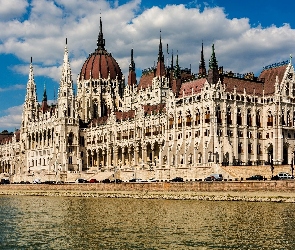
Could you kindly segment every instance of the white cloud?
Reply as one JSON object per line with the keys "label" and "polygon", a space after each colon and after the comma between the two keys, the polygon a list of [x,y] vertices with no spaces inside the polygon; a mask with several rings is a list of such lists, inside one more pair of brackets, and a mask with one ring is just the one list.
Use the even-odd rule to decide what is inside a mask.
{"label": "white cloud", "polygon": [[21,105],[17,106],[11,107],[4,112],[7,114],[1,117],[0,118],[0,131],[6,129],[10,131],[14,131],[15,129],[19,129],[21,124],[22,117],[22,113],[23,105]]}
{"label": "white cloud", "polygon": [[26,9],[28,6],[28,2],[25,0],[0,0],[0,20],[3,21],[21,17],[26,11]]}
{"label": "white cloud", "polygon": [[22,84],[16,84],[5,88],[1,88],[0,86],[0,92],[4,92],[18,90],[27,88],[26,87],[26,85]]}
{"label": "white cloud", "polygon": [[[263,66],[288,59],[290,54],[294,54],[295,32],[287,23],[281,27],[272,26],[266,28],[258,27],[251,27],[249,18],[229,18],[222,7],[205,7],[202,12],[195,0],[187,5],[168,5],[163,8],[156,7],[140,9],[143,5],[140,0],[134,0],[120,5],[120,1],[90,0],[32,0],[30,5],[25,0],[0,0],[0,53],[12,53],[24,63],[14,67],[14,71],[28,76],[30,58],[33,57],[34,72],[35,76],[47,76],[59,82],[61,74],[61,68],[66,36],[68,40],[68,46],[74,82],[88,54],[95,50],[99,27],[100,16],[102,17],[104,37],[106,41],[106,48],[118,62],[126,78],[130,59],[130,49],[134,48],[134,57],[137,68],[142,69],[153,66],[157,58],[160,33],[161,32],[165,61],[170,64],[171,51],[174,50],[174,57],[178,52],[180,67],[192,67],[193,72],[197,72],[200,58],[201,43],[204,42],[204,49],[207,68],[209,59],[211,55],[211,45],[215,44],[216,54],[219,66],[224,66],[224,69],[240,73],[252,72],[259,73]],[[167,59],[166,44],[169,44],[170,55]],[[27,16],[27,20],[22,20],[23,16]]]}

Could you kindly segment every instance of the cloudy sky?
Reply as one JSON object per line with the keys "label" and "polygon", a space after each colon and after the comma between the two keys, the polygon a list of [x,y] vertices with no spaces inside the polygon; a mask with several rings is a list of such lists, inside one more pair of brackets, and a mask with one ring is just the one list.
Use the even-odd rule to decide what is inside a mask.
{"label": "cloudy sky", "polygon": [[[219,0],[209,0],[205,1],[195,0],[163,0],[159,1],[121,0],[113,1],[93,0],[0,0],[0,132],[5,129],[12,131],[20,127],[22,107],[25,97],[28,78],[30,58],[33,58],[34,73],[37,86],[38,101],[42,100],[43,89],[45,85],[49,100],[54,100],[58,87],[65,44],[67,38],[72,70],[75,82],[81,68],[88,55],[95,50],[99,27],[99,19],[101,15],[103,23],[103,31],[107,49],[117,61],[126,77],[130,60],[130,49],[134,48],[134,55],[138,78],[143,69],[153,66],[157,58],[160,30],[165,50],[165,61],[169,64],[172,50],[174,55],[178,53],[180,66],[184,68],[191,67],[193,72],[197,73],[201,47],[203,41],[207,68],[211,52],[211,45],[215,44],[216,54],[219,66],[223,66],[225,70],[241,73],[253,72],[258,76],[264,66],[289,59],[291,54],[295,54],[295,29],[294,0],[276,1],[272,0],[264,1],[251,0],[245,1]],[[166,50],[166,44],[169,44],[169,56]]]}

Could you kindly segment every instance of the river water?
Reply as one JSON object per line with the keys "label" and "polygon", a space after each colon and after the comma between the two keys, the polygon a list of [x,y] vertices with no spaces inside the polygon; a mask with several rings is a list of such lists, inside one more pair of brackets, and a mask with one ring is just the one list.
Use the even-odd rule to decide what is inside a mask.
{"label": "river water", "polygon": [[270,249],[295,249],[295,204],[289,203],[262,203],[242,202],[178,200],[158,200],[119,198],[115,199],[105,198],[53,197],[19,196],[0,196],[0,249],[136,249]]}

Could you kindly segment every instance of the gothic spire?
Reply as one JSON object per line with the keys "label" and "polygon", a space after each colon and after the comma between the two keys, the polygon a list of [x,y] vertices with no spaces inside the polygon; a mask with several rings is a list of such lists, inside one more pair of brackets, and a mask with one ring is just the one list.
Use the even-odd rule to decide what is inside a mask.
{"label": "gothic spire", "polygon": [[72,83],[72,76],[70,64],[69,59],[69,54],[67,46],[67,38],[64,52],[64,56],[62,68],[62,73],[60,81],[59,91],[59,95],[64,92],[68,93],[67,89],[70,89],[69,93],[72,93],[69,95],[72,95],[73,84]]}
{"label": "gothic spire", "polygon": [[46,87],[44,83],[44,89],[42,102],[47,102],[47,98]]}
{"label": "gothic spire", "polygon": [[215,54],[214,43],[212,46],[212,52],[211,59],[209,61],[209,67],[210,69],[214,69],[218,68],[218,66]]}
{"label": "gothic spire", "polygon": [[164,56],[162,48],[161,34],[161,30],[160,32],[160,38],[159,49],[158,58],[158,62],[164,62]]}
{"label": "gothic spire", "polygon": [[203,41],[202,43],[201,58],[199,65],[199,78],[207,76],[206,75],[206,69],[204,56],[203,47]]}
{"label": "gothic spire", "polygon": [[180,65],[179,67],[178,58],[178,52],[176,58],[176,63],[174,71],[174,77],[176,78],[180,78],[181,74]]}
{"label": "gothic spire", "polygon": [[26,100],[34,101],[37,102],[36,89],[36,85],[34,79],[33,67],[32,60],[32,56],[31,59],[29,74],[29,79],[27,85],[27,91]]}
{"label": "gothic spire", "polygon": [[209,67],[207,79],[210,84],[216,84],[218,82],[219,78],[219,71],[217,62],[215,54],[214,45],[213,43],[212,48],[212,52],[211,59],[209,61]]}
{"label": "gothic spire", "polygon": [[103,38],[102,25],[102,21],[100,16],[100,29],[97,42],[97,50],[105,50],[105,39]]}
{"label": "gothic spire", "polygon": [[133,56],[133,49],[131,49],[131,61],[129,67],[129,71],[135,71],[135,64]]}
{"label": "gothic spire", "polygon": [[129,86],[134,85],[136,85],[136,77],[135,68],[135,64],[133,56],[133,49],[131,49],[131,61],[129,67],[128,83]]}

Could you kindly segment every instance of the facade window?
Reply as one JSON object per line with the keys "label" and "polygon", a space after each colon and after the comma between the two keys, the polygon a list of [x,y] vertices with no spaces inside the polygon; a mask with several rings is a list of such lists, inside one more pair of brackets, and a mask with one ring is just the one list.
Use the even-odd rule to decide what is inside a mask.
{"label": "facade window", "polygon": [[269,112],[268,116],[267,125],[268,126],[273,126],[273,115]]}
{"label": "facade window", "polygon": [[169,119],[169,129],[172,129],[173,127],[174,122],[174,118],[172,117],[170,118]]}
{"label": "facade window", "polygon": [[195,125],[199,125],[200,123],[200,117],[199,110],[196,114],[195,119]]}
{"label": "facade window", "polygon": [[250,108],[247,112],[247,124],[248,126],[252,126],[252,118],[251,116],[251,112]]}
{"label": "facade window", "polygon": [[188,116],[187,114],[186,121],[186,126],[191,126],[191,121],[192,119],[190,113]]}
{"label": "facade window", "polygon": [[227,112],[227,124],[230,125],[232,124],[231,110],[230,107],[228,107]]}
{"label": "facade window", "polygon": [[222,123],[221,114],[220,106],[218,106],[216,110],[216,113],[217,123],[220,124]]}
{"label": "facade window", "polygon": [[210,123],[210,113],[209,106],[205,112],[205,123]]}
{"label": "facade window", "polygon": [[181,128],[182,126],[182,119],[181,114],[178,118],[178,128]]}
{"label": "facade window", "polygon": [[250,142],[248,145],[248,153],[251,154],[252,152],[252,144]]}
{"label": "facade window", "polygon": [[241,111],[240,107],[237,111],[237,125],[242,125],[242,118]]}
{"label": "facade window", "polygon": [[238,143],[238,152],[239,154],[243,152],[242,147],[242,143],[240,143],[242,142]]}
{"label": "facade window", "polygon": [[258,111],[256,115],[256,125],[259,129],[261,126],[261,118],[260,111]]}
{"label": "facade window", "polygon": [[72,164],[72,156],[69,156],[68,161],[69,159],[69,164]]}

